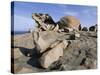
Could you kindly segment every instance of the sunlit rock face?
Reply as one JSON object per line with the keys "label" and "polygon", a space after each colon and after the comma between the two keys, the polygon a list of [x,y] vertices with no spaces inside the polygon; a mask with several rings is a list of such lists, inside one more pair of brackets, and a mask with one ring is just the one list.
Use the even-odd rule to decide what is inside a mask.
{"label": "sunlit rock face", "polygon": [[60,21],[56,22],[59,24],[60,28],[68,28],[66,27],[71,28],[72,28],[76,30],[79,30],[80,22],[76,17],[72,16],[65,16],[61,18]]}
{"label": "sunlit rock face", "polygon": [[37,27],[43,30],[53,30],[55,28],[56,24],[53,20],[51,16],[47,14],[38,13],[34,13],[33,12],[32,17],[35,21],[37,25]]}

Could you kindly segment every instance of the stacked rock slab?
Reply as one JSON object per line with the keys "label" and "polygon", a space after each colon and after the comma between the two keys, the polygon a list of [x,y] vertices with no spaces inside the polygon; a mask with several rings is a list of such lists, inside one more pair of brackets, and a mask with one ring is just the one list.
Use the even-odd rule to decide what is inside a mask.
{"label": "stacked rock slab", "polygon": [[53,63],[58,60],[59,60],[59,58],[63,56],[63,49],[65,49],[68,44],[69,43],[65,40],[64,40],[58,44],[53,48],[46,52],[41,56],[40,61],[41,65],[45,68],[47,68]]}
{"label": "stacked rock slab", "polygon": [[[41,63],[42,67],[47,68],[54,62],[58,60],[60,56],[63,56],[63,50],[64,48],[63,47],[60,47],[60,50],[56,49],[58,47],[60,46],[59,44],[57,45],[58,42],[63,41],[63,40],[58,40],[58,39],[61,35],[60,36],[58,32],[54,32],[57,31],[59,29],[59,26],[55,24],[55,23],[52,19],[48,14],[36,14],[36,13],[32,15],[33,18],[36,22],[38,24],[38,28],[44,29],[42,30],[42,31],[36,31],[36,32],[31,33],[33,34],[34,42],[39,53],[43,53],[43,54],[40,59],[42,60],[40,62]],[[50,63],[47,63],[48,59],[53,52],[54,56],[50,59],[50,61],[49,61]],[[66,45],[66,43],[65,42],[63,42],[63,45]],[[58,53],[58,55],[55,55],[55,53]],[[53,31],[48,31],[48,30],[53,30]],[[51,49],[48,51],[48,49]],[[55,44],[56,41],[57,43]],[[56,44],[57,46],[55,46]],[[43,30],[45,30],[43,31]],[[56,26],[55,25],[56,25]],[[54,45],[54,46],[53,45]],[[54,46],[55,46],[55,47]],[[64,46],[65,47],[65,46]],[[42,61],[42,62],[41,62]]]}
{"label": "stacked rock slab", "polygon": [[42,67],[47,68],[54,62],[60,59],[58,58],[61,56],[63,56],[63,49],[67,47],[68,43],[67,40],[61,39],[61,36],[65,35],[63,34],[59,34],[58,32],[52,31],[45,31],[41,32],[33,32],[34,41],[36,46],[36,48],[38,52],[39,53],[43,55],[40,57],[40,62]]}
{"label": "stacked rock slab", "polygon": [[61,40],[60,38],[65,35],[63,34],[59,34],[58,32],[52,31],[42,31],[40,32],[33,32],[34,41],[36,45],[37,50],[41,53],[42,53],[47,49],[53,44],[58,41],[62,41]]}

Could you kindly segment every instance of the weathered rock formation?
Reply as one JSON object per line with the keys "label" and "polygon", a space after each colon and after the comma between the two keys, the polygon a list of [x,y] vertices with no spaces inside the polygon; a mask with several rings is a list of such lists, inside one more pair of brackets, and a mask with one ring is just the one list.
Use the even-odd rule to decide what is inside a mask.
{"label": "weathered rock formation", "polygon": [[[81,30],[80,22],[74,17],[66,17],[66,16],[61,19],[60,26],[59,24],[57,25],[48,14],[36,14],[36,13],[32,15],[33,19],[35,20],[38,27],[35,29],[30,33],[19,35],[14,36],[13,42],[12,45],[12,53],[15,53],[17,54],[12,54],[11,59],[12,57],[12,62],[11,67],[12,65],[12,71],[15,73],[36,72],[40,72],[53,71],[59,71],[72,70],[89,69],[93,69],[97,68],[97,33],[95,32],[85,32],[86,30],[85,28],[85,31],[77,31],[80,30]],[[80,26],[80,29],[79,28]]]}
{"label": "weathered rock formation", "polygon": [[97,24],[95,25],[90,27],[89,30],[89,31],[93,31],[97,32],[98,26],[97,28]]}
{"label": "weathered rock formation", "polygon": [[88,28],[87,27],[83,27],[82,30],[83,31],[88,31]]}
{"label": "weathered rock formation", "polygon": [[[15,73],[24,73],[25,71],[24,72],[24,68],[27,64],[27,66],[31,65],[33,67],[29,67],[32,71],[33,72],[37,72],[52,71],[56,70],[59,71],[64,70],[62,71],[67,70],[72,70],[89,69],[93,69],[97,68],[97,33],[95,32],[85,32],[81,31],[79,32],[80,36],[81,37],[75,37],[74,33],[67,33],[62,36],[59,40],[61,39],[62,41],[62,39],[68,41],[68,45],[64,44],[66,45],[66,49],[62,49],[65,47],[62,48],[63,44],[62,46],[59,45],[59,41],[56,42],[51,45],[51,48],[48,48],[48,50],[43,52],[44,53],[40,53],[38,54],[35,52],[39,50],[35,49],[35,45],[33,50],[32,48],[31,50],[31,47],[29,47],[25,48],[27,43],[30,43],[30,45],[33,45],[33,40],[32,42],[30,38],[27,42],[27,40],[29,37],[24,38],[25,39],[23,42],[19,41],[16,40],[14,43],[15,48],[18,44],[16,43],[20,43],[20,46],[17,47],[23,52],[21,52],[23,55],[16,60],[15,58],[14,60],[18,65],[17,64],[15,68],[21,68],[19,69],[15,69]],[[27,55],[29,52],[32,53],[31,57],[28,57]],[[23,34],[18,36],[22,36],[20,39],[21,40],[23,40]],[[24,37],[28,35],[24,33]],[[40,65],[44,68],[42,68],[37,65]],[[50,60],[48,62],[48,60],[50,56]],[[21,70],[22,68],[20,67],[23,67],[23,70]],[[28,64],[25,63],[28,62]],[[58,33],[61,34],[63,33]],[[33,34],[28,34],[31,35]],[[20,53],[18,54],[20,55]],[[43,61],[40,61],[41,60]]]}
{"label": "weathered rock formation", "polygon": [[[41,30],[45,30],[43,31],[48,30],[58,30],[59,26],[58,28],[58,24],[57,26],[56,24],[53,20],[52,17],[47,14],[38,13],[34,13],[33,12],[32,17],[35,21],[37,25],[37,27]],[[55,27],[56,27],[56,28],[55,29]]]}
{"label": "weathered rock formation", "polygon": [[80,28],[80,22],[76,17],[72,16],[64,16],[64,17],[60,19],[61,20],[57,22],[59,26],[59,28],[64,28],[62,29],[71,28],[75,30],[79,30]]}
{"label": "weathered rock formation", "polygon": [[63,49],[65,49],[67,47],[68,43],[66,40],[63,40],[63,41],[53,46],[55,48],[48,49],[50,50],[46,52],[41,56],[40,61],[41,65],[45,68],[48,68],[50,65],[58,60],[59,60],[59,58],[63,56]]}
{"label": "weathered rock formation", "polygon": [[[39,53],[43,53],[43,52],[47,50],[45,49],[51,48],[52,44],[53,44],[58,41],[65,40],[63,39],[62,38],[66,35],[64,33],[60,34],[58,32],[52,31],[42,31],[40,32],[34,32],[32,33],[34,38],[34,42],[36,45],[36,47],[39,52]],[[70,35],[65,37],[67,38],[66,39],[70,39]]]}

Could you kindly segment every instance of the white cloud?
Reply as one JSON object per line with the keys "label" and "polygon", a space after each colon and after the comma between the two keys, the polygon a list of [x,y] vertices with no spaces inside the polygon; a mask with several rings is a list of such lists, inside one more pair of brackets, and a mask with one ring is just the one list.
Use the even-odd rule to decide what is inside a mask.
{"label": "white cloud", "polygon": [[85,9],[87,10],[83,10],[82,13],[83,14],[88,16],[89,17],[93,16],[97,16],[97,11],[96,11],[92,9]]}
{"label": "white cloud", "polygon": [[67,11],[63,13],[67,15],[77,16],[78,14],[78,12],[71,11]]}

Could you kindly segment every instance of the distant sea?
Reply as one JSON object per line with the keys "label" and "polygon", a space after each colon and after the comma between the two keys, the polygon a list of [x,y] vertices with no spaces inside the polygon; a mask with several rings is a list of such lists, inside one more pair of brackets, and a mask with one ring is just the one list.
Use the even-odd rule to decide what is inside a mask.
{"label": "distant sea", "polygon": [[19,35],[27,33],[30,33],[27,31],[11,31],[11,35]]}

